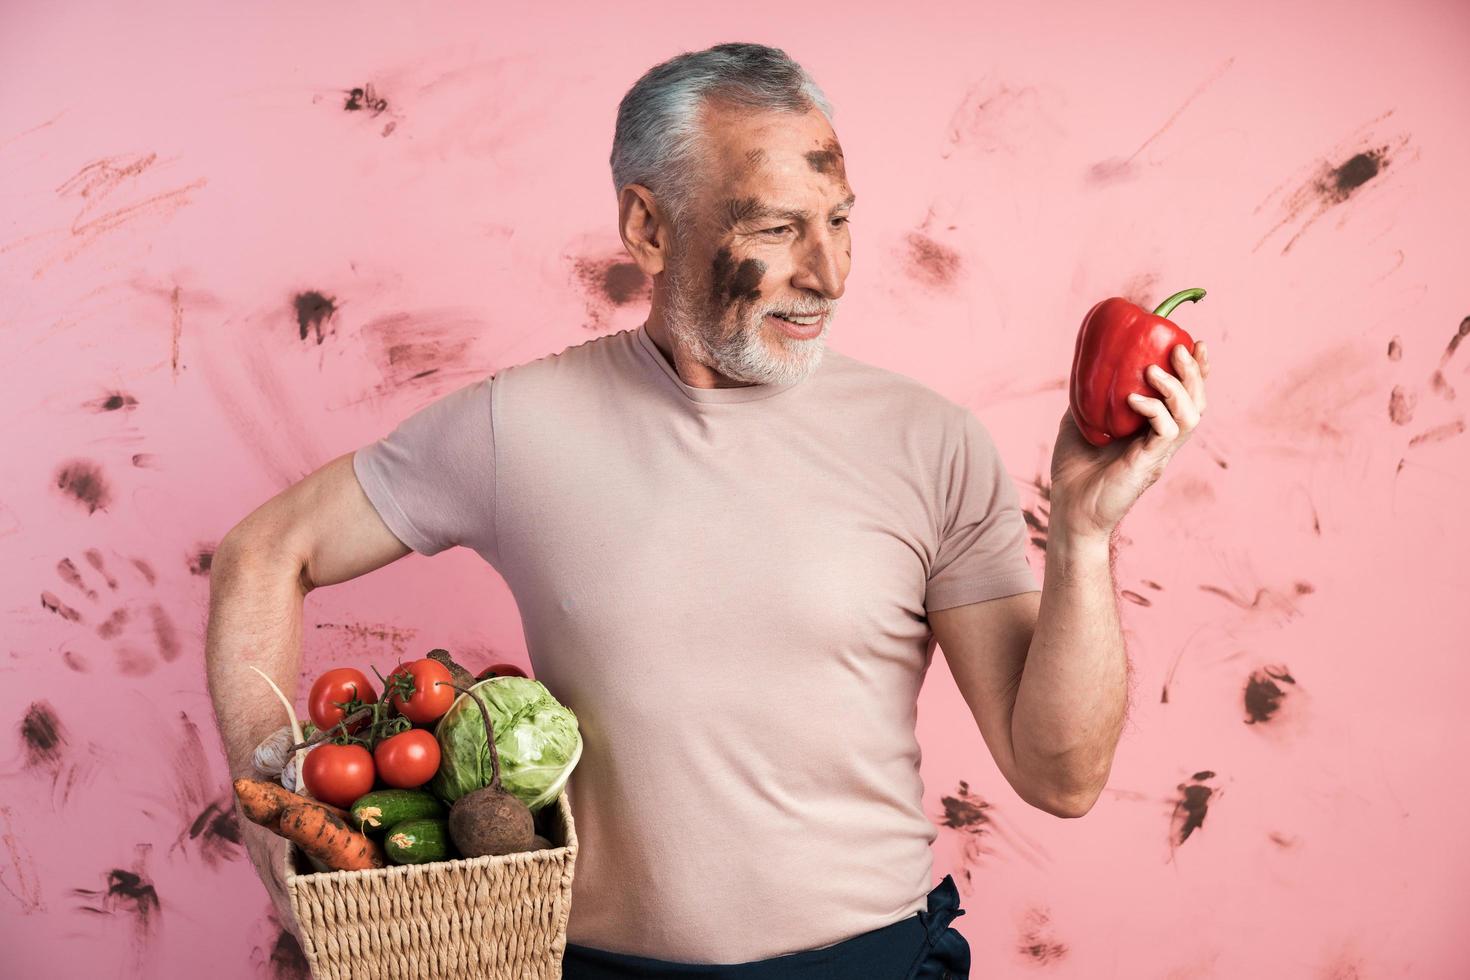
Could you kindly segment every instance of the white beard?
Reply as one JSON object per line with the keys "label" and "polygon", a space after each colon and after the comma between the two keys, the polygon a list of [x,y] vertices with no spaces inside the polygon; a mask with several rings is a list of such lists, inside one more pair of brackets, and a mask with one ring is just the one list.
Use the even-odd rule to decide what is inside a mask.
{"label": "white beard", "polygon": [[675,262],[669,267],[668,300],[665,318],[671,344],[681,345],[700,363],[731,379],[751,384],[787,384],[802,381],[817,369],[825,352],[825,340],[836,313],[837,301],[828,304],[828,314],[821,333],[810,340],[798,340],[765,326],[764,316],[774,308],[763,304],[753,310],[754,323],[745,323],[733,337],[723,338],[717,335],[719,325],[702,318],[679,271],[680,266]]}

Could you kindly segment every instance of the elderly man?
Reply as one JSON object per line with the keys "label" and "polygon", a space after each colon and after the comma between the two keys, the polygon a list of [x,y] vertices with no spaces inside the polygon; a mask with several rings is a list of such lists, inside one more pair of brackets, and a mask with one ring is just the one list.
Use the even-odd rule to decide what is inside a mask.
{"label": "elderly man", "polygon": [[[1064,414],[1055,452],[1045,584],[1038,590],[1016,493],[988,432],[972,413],[911,379],[824,348],[851,263],[853,191],[823,93],[784,52],[755,44],[726,44],[676,57],[648,71],[621,100],[611,160],[623,245],[654,286],[647,322],[499,372],[439,398],[380,440],[334,460],[244,519],[215,556],[209,643],[209,675],[234,772],[279,716],[242,673],[252,661],[288,687],[298,674],[302,596],[403,557],[469,546],[501,574],[517,600],[536,676],[579,716],[586,747],[568,788],[581,841],[568,934],[566,977],[966,977],[970,950],[950,921],[962,913],[952,879],[931,888],[933,824],[922,809],[915,701],[937,642],[1003,775],[1023,801],[1061,818],[1085,815],[1104,786],[1126,708],[1126,663],[1108,562],[1111,531],[1193,429],[1204,407],[1202,344],[1138,408],[1152,423],[1145,436],[1094,449]],[[269,885],[282,842],[248,825],[248,846]]]}

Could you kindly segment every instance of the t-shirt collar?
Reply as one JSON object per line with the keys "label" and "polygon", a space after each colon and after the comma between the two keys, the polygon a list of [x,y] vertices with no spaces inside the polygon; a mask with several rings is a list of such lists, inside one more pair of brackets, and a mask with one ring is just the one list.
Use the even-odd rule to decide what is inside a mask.
{"label": "t-shirt collar", "polygon": [[769,383],[730,387],[705,388],[690,386],[679,377],[677,371],[650,337],[644,323],[638,327],[636,332],[639,345],[648,356],[677,387],[686,398],[692,401],[708,403],[732,403],[756,401],[775,396],[799,385],[802,382]]}

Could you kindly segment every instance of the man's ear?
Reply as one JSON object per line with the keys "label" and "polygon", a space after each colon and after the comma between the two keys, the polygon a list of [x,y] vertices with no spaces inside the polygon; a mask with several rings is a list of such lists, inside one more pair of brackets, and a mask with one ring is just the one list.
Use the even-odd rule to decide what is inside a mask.
{"label": "man's ear", "polygon": [[667,261],[672,230],[649,189],[641,184],[627,184],[622,190],[619,200],[619,233],[631,257],[644,273],[650,278],[664,271]]}

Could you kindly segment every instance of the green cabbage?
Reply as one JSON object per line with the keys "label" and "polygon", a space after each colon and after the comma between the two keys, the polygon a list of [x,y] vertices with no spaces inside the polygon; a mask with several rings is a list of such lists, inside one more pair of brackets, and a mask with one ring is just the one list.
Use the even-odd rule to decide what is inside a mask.
{"label": "green cabbage", "polygon": [[[540,681],[514,676],[498,676],[479,681],[471,687],[487,705],[494,730],[503,786],[535,812],[556,800],[582,753],[582,743],[575,714],[556,700]],[[493,770],[484,724],[474,699],[462,693],[434,728],[441,750],[441,766],[427,788],[448,803],[492,783]]]}

